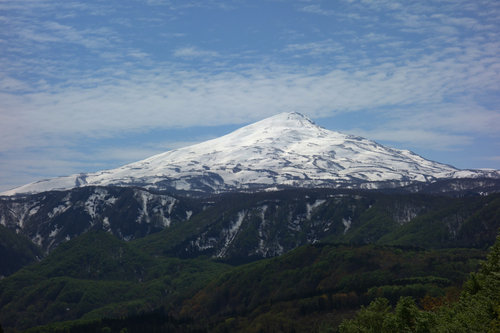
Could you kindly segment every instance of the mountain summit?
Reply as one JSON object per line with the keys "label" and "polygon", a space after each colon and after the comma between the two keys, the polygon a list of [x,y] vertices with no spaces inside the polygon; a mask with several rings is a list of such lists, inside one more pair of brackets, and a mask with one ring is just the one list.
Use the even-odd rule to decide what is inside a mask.
{"label": "mountain summit", "polygon": [[376,188],[402,186],[418,182],[428,182],[451,178],[477,178],[481,177],[500,178],[500,171],[460,170],[451,166],[427,160],[407,150],[392,149],[360,137],[330,131],[319,126],[301,113],[292,112],[279,114],[239,129],[225,136],[198,144],[166,152],[119,168],[93,173],[85,173],[39,181],[2,193],[6,195],[35,193],[53,190],[63,190],[84,186],[136,186],[159,191],[195,191],[215,193],[237,190],[268,189],[278,186],[293,187],[368,188]]}

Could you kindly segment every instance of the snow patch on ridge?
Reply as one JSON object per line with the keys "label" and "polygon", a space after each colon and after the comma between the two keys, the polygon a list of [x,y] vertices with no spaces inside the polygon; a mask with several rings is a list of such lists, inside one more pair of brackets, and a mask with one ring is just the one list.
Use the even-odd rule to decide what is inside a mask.
{"label": "snow patch on ridge", "polygon": [[352,223],[351,218],[350,216],[348,219],[343,218],[342,221],[343,225],[345,226],[345,230],[344,230],[343,234],[346,234],[349,229],[350,228]]}
{"label": "snow patch on ridge", "polygon": [[144,222],[149,223],[151,222],[151,218],[148,211],[152,211],[154,215],[158,218],[158,214],[161,221],[161,226],[164,228],[171,226],[171,218],[170,216],[178,200],[172,197],[165,195],[155,195],[149,192],[142,190],[136,190],[134,196],[140,205],[136,222],[140,223]]}
{"label": "snow patch on ridge", "polygon": [[108,217],[104,217],[103,222],[103,226],[104,228],[109,229],[111,227]]}
{"label": "snow patch on ridge", "polygon": [[320,200],[316,200],[314,204],[312,205],[308,203],[306,205],[307,209],[307,213],[306,215],[308,220],[312,219],[311,218],[311,215],[313,210],[321,205],[327,201],[323,199],[318,199]]}
{"label": "snow patch on ridge", "polygon": [[36,214],[40,208],[40,206],[37,206],[33,208],[29,211],[28,216],[31,216]]}
{"label": "snow patch on ridge", "polygon": [[229,246],[236,236],[246,216],[247,212],[245,211],[241,211],[240,213],[239,211],[236,221],[228,228],[230,229],[225,229],[221,232],[225,237],[226,240],[224,245],[217,256],[218,257],[223,257],[227,251],[227,250]]}
{"label": "snow patch on ridge", "polygon": [[[9,206],[8,211],[13,218],[19,228],[23,229],[25,227],[25,223],[29,217],[33,215],[38,211],[39,207],[39,201],[35,200],[31,200],[33,201],[29,201],[22,203],[13,203]],[[2,224],[7,227],[5,219]]]}
{"label": "snow patch on ridge", "polygon": [[70,201],[66,201],[63,205],[56,206],[58,207],[53,208],[52,212],[49,212],[48,215],[49,219],[51,219],[58,215],[59,215],[63,213],[68,210],[72,206]]}
{"label": "snow patch on ridge", "polygon": [[98,216],[97,211],[98,207],[102,202],[106,202],[107,203],[108,202],[104,200],[108,193],[106,190],[100,188],[96,188],[95,190],[94,188],[94,193],[89,196],[84,205],[85,207],[85,211],[89,214],[93,221]]}
{"label": "snow patch on ridge", "polygon": [[49,234],[49,238],[53,238],[54,237],[60,232],[61,228],[58,228],[57,224],[56,226],[55,224],[54,230],[52,230]]}
{"label": "snow patch on ridge", "polygon": [[258,231],[259,235],[259,245],[258,250],[255,252],[264,255],[266,254],[265,248],[265,244],[263,228],[266,226],[265,214],[269,206],[265,205],[261,207],[261,223],[260,223]]}
{"label": "snow patch on ridge", "polygon": [[35,236],[36,237],[31,238],[31,241],[36,244],[40,247],[42,246],[43,238],[38,232],[37,232]]}

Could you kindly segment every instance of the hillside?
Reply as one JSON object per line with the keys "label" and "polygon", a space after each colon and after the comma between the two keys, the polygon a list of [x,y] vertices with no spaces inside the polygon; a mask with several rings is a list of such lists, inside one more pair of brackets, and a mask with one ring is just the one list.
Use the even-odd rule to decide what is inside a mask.
{"label": "hillside", "polygon": [[[342,319],[351,317],[359,307],[382,295],[395,304],[399,296],[406,295],[419,299],[428,294],[434,297],[452,295],[472,271],[477,270],[479,262],[495,239],[495,230],[500,227],[500,194],[456,198],[422,194],[389,194],[343,190],[302,190],[230,195],[184,201],[176,197],[176,205],[194,207],[196,212],[189,219],[172,223],[160,231],[128,241],[112,234],[113,228],[89,230],[73,237],[53,249],[42,261],[31,264],[0,281],[0,321],[3,327],[21,329],[50,324],[48,331],[76,326],[85,331],[91,327],[105,327],[100,318],[128,316],[139,322],[156,315],[157,327],[177,327],[182,330],[221,331],[241,331],[246,327],[265,327],[272,322],[282,325],[284,331],[306,331],[305,327],[314,327],[319,332],[322,324],[336,327]],[[126,318],[105,323],[135,327]],[[86,191],[93,194],[95,189],[87,188],[73,191]],[[143,229],[146,220],[137,224]]]}
{"label": "hillside", "polygon": [[153,254],[187,258],[204,255],[245,259],[251,257],[271,257],[283,254],[299,246],[319,242],[339,242],[408,245],[435,249],[453,247],[489,247],[495,240],[496,231],[500,226],[500,195],[456,198],[421,194],[389,195],[379,193],[325,190],[291,190],[279,192],[232,195],[218,198],[207,208],[184,223],[177,224],[145,239],[138,239],[133,241],[138,247]]}
{"label": "hillside", "polygon": [[[392,194],[370,191],[303,189],[257,193],[241,193],[196,199],[157,194],[141,189],[88,187],[36,197],[40,206],[26,204],[34,197],[3,200],[4,211],[20,213],[23,223],[14,224],[21,235],[0,226],[0,232],[14,241],[12,249],[29,249],[35,253],[37,248],[22,236],[26,226],[35,226],[49,216],[46,230],[41,223],[38,235],[49,235],[44,244],[54,244],[55,229],[76,231],[69,240],[63,239],[40,261],[35,261],[0,281],[0,321],[6,332],[27,329],[31,332],[96,332],[112,327],[118,332],[125,328],[132,332],[257,332],[263,331],[316,332],[336,326],[378,297],[386,297],[394,306],[400,296],[410,296],[419,302],[436,299],[458,299],[459,289],[470,273],[477,270],[500,225],[500,194],[457,197],[422,194]],[[134,237],[123,237],[121,230],[128,230]],[[19,259],[17,269],[27,263]]]}
{"label": "hillside", "polygon": [[8,276],[30,263],[37,262],[43,258],[43,254],[41,250],[28,239],[11,231],[2,225],[0,225],[0,278]]}
{"label": "hillside", "polygon": [[321,189],[301,189],[265,192],[229,194],[203,198],[190,198],[152,192],[143,189],[116,187],[85,187],[61,192],[48,192],[23,198],[7,199],[0,200],[0,219],[7,228],[37,244],[47,253],[73,238],[90,230],[103,230],[123,240],[136,242],[147,253],[184,258],[196,257],[202,254],[210,256],[241,258],[255,257],[264,258],[283,254],[299,246],[325,240],[332,242],[375,243],[410,245],[428,248],[465,247],[483,247],[493,244],[495,232],[500,225],[499,213],[500,207],[499,194],[465,196],[461,197],[440,196],[420,193],[410,194],[390,194],[377,191],[364,191]]}
{"label": "hillside", "polygon": [[44,261],[27,267],[0,282],[0,320],[3,326],[24,329],[36,325],[54,323],[46,328],[34,329],[29,332],[52,332],[72,326],[79,327],[88,332],[89,327],[100,327],[98,331],[113,321],[99,321],[103,317],[128,317],[115,321],[116,325],[133,327],[131,319],[147,318],[153,309],[163,307],[163,322],[158,322],[156,329],[168,326],[175,320],[184,318],[177,331],[195,330],[219,332],[228,331],[257,331],[271,323],[274,330],[303,332],[312,328],[316,332],[322,323],[336,325],[344,318],[350,318],[355,310],[379,296],[384,296],[396,302],[400,295],[410,295],[418,299],[428,294],[436,297],[454,293],[456,289],[467,277],[469,272],[477,270],[487,252],[477,249],[458,249],[427,251],[419,248],[344,244],[319,244],[302,246],[282,256],[232,268],[206,257],[196,259],[158,258],[150,257],[126,243],[102,232],[92,232],[76,238],[54,250]]}
{"label": "hillside", "polygon": [[202,208],[185,198],[178,198],[169,194],[160,194],[137,188],[117,187],[84,187],[66,191],[60,191],[46,192],[21,198],[11,197],[0,199],[0,220],[4,226],[28,238],[48,253],[59,245],[89,230],[102,230],[112,233],[121,239],[128,240],[143,237],[162,230],[178,222],[186,221],[194,214],[198,213]]}
{"label": "hillside", "polygon": [[257,332],[261,329],[273,331],[293,332],[319,331],[322,324],[335,326],[353,310],[368,304],[377,297],[386,297],[394,305],[401,296],[411,296],[418,300],[428,295],[436,297],[455,292],[453,286],[460,285],[468,276],[468,271],[475,271],[484,252],[480,250],[468,250],[422,251],[416,248],[319,244],[303,246],[283,256],[241,267],[226,273],[210,283],[193,298],[184,302],[179,314],[200,320],[207,318],[225,320],[218,331],[224,331],[224,326],[228,331],[249,332]]}
{"label": "hillside", "polygon": [[183,260],[172,258],[153,258],[111,235],[101,231],[92,231],[75,238],[55,249],[42,261],[28,266],[0,281],[0,321],[3,327],[14,327],[18,329],[25,329],[33,326],[81,318],[88,319],[95,319],[107,316],[122,316],[150,310],[164,303],[175,305],[196,292],[209,280],[227,270],[230,266],[205,260]]}

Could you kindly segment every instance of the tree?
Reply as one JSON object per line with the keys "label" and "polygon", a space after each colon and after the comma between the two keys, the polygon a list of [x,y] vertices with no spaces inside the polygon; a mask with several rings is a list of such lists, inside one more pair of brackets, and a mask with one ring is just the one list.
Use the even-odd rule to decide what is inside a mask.
{"label": "tree", "polygon": [[339,327],[340,333],[399,333],[403,332],[414,333],[429,333],[435,322],[435,316],[431,313],[420,311],[411,297],[401,297],[398,302],[394,312],[391,312],[391,307],[388,300],[384,298],[379,298],[374,301],[366,308],[362,307],[354,319],[350,321],[344,321]]}
{"label": "tree", "polygon": [[445,304],[437,308],[432,306],[432,311],[424,311],[419,309],[412,298],[401,296],[393,313],[387,299],[380,298],[371,303],[368,308],[362,307],[354,319],[349,321],[345,320],[339,327],[339,333],[377,333],[381,332],[442,333],[474,333],[489,333],[500,332],[500,236],[497,236],[495,244],[491,247],[491,251],[478,273],[472,273],[464,286],[464,290],[458,302]]}
{"label": "tree", "polygon": [[384,322],[390,312],[391,308],[387,299],[383,298],[379,298],[374,301],[366,308],[363,305],[357,314],[355,319],[348,321],[344,321],[339,327],[339,331],[342,333],[359,333],[363,332],[370,333],[382,333],[384,328]]}

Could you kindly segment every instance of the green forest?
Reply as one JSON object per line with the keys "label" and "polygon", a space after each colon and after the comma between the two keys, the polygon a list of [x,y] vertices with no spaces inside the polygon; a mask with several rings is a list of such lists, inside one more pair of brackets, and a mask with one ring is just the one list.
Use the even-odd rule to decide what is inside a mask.
{"label": "green forest", "polygon": [[[163,231],[127,242],[101,230],[91,230],[60,245],[40,260],[43,255],[20,238],[1,228],[3,239],[9,239],[30,264],[19,264],[14,273],[0,280],[0,323],[4,332],[242,332],[499,332],[500,292],[500,239],[493,243],[500,221],[500,199],[498,195],[469,198],[455,198],[424,195],[373,195],[336,197],[320,192],[301,192],[300,200],[292,192],[278,194],[281,205],[267,219],[276,234],[289,235],[279,229],[279,217],[286,214],[280,207],[299,209],[320,199],[336,201],[311,211],[318,221],[342,219],[348,212],[353,218],[350,232],[340,229],[313,243],[299,244],[280,256],[270,257],[246,256],[235,248],[232,256],[214,257],[208,252],[190,250],[197,233],[223,229],[228,217],[246,208],[248,228],[238,234],[239,249],[252,242],[255,231],[251,226],[256,220],[249,208],[276,200],[276,194],[234,196],[233,202],[224,197],[186,223],[177,223]],[[393,216],[404,207],[425,207],[422,213],[403,225],[397,225]],[[455,235],[442,231],[459,219],[463,226]],[[315,221],[311,218],[303,224],[314,228]],[[362,242],[369,235],[374,242]],[[480,236],[489,232],[483,242]]]}
{"label": "green forest", "polygon": [[416,247],[326,243],[302,246],[282,256],[237,266],[233,266],[204,256],[194,259],[184,259],[148,256],[130,244],[101,231],[85,234],[60,246],[39,263],[28,266],[0,282],[0,319],[6,333],[41,325],[47,326],[31,328],[26,332],[105,332],[106,327],[113,331],[143,332],[140,322],[155,326],[144,331],[155,332],[207,331],[220,332],[243,331],[247,332],[273,331],[278,332],[319,331],[336,327],[346,318],[351,318],[357,310],[381,297],[387,300],[387,305],[397,306],[400,297],[410,297],[418,302],[421,307],[458,300],[462,285],[469,277],[469,273],[478,271],[488,252],[481,249],[462,249],[428,250]]}

